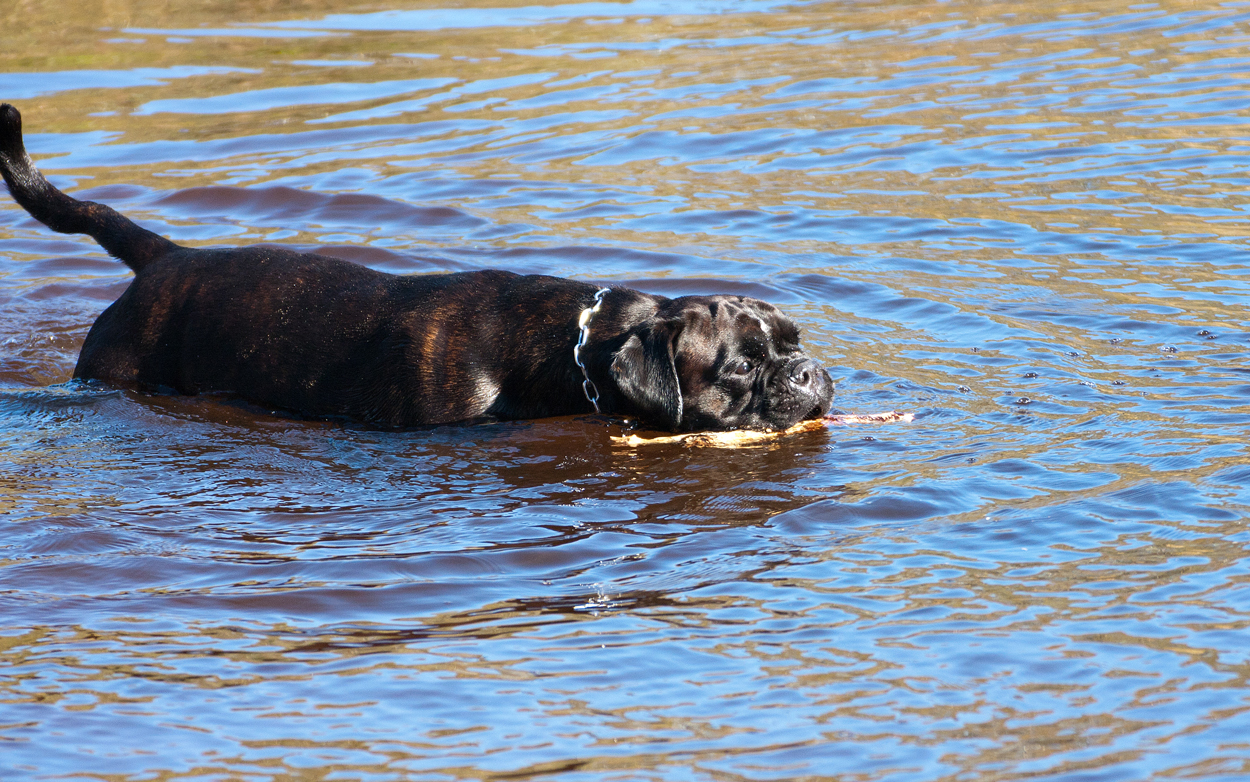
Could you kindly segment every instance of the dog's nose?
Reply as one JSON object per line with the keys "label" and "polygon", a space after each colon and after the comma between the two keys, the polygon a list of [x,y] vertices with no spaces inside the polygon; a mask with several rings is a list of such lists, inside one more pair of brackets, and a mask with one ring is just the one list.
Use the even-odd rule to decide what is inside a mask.
{"label": "dog's nose", "polygon": [[784,375],[790,384],[788,391],[791,399],[796,407],[807,408],[804,418],[817,418],[829,412],[834,396],[834,383],[828,372],[815,359],[805,358],[798,358],[790,364]]}
{"label": "dog's nose", "polygon": [[810,388],[814,383],[817,375],[820,371],[819,365],[813,359],[805,359],[797,362],[790,368],[790,379],[793,384],[800,388]]}

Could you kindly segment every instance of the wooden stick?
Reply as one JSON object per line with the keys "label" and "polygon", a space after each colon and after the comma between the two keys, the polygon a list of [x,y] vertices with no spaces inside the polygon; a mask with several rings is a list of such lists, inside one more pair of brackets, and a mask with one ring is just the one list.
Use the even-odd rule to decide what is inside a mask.
{"label": "wooden stick", "polygon": [[760,444],[786,435],[808,431],[816,431],[831,426],[876,423],[910,422],[915,419],[912,413],[891,412],[853,415],[833,415],[801,422],[783,431],[769,431],[737,430],[721,432],[700,432],[672,435],[630,433],[626,435],[612,437],[615,444],[633,447],[655,444],[683,444],[688,446],[739,447]]}

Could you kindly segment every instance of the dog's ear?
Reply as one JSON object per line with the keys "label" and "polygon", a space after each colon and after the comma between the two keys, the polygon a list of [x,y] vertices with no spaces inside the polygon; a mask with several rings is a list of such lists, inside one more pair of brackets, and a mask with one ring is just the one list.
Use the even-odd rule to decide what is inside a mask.
{"label": "dog's ear", "polygon": [[620,350],[614,354],[611,366],[611,374],[622,394],[636,406],[643,415],[676,431],[683,414],[683,404],[674,359],[676,342],[683,325],[681,319],[655,322],[642,331],[632,334]]}

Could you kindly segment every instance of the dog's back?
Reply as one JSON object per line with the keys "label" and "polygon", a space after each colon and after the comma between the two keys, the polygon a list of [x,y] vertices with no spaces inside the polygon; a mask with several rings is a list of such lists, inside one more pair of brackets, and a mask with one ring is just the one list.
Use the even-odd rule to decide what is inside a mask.
{"label": "dog's back", "polygon": [[[94,323],[83,344],[73,377],[146,390],[235,393],[255,402],[313,416],[340,416],[392,426],[460,420],[485,415],[499,392],[495,384],[483,384],[474,369],[498,359],[476,354],[487,346],[479,332],[486,322],[474,313],[496,294],[518,285],[545,288],[547,281],[498,271],[404,277],[381,273],[347,261],[267,246],[220,249],[186,248],[143,228],[106,205],[74,199],[51,185],[33,164],[23,145],[20,112],[4,103],[0,107],[0,170],[15,200],[35,218],[57,232],[87,234],[137,274],[132,284]],[[595,290],[585,283],[560,282],[572,298]],[[441,323],[467,324],[463,335]],[[577,304],[569,304],[569,319],[576,318]]]}

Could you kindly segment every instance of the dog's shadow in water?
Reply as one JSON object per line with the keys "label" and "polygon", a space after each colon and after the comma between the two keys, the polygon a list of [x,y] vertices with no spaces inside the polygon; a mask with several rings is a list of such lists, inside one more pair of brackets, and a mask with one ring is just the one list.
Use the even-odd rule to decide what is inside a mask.
{"label": "dog's shadow in water", "polygon": [[629,445],[624,436],[633,430],[619,419],[590,415],[507,422],[475,422],[397,430],[371,428],[347,422],[303,420],[224,396],[149,395],[123,391],[106,397],[124,420],[119,426],[160,430],[143,439],[157,439],[177,454],[183,470],[200,461],[205,469],[267,473],[279,481],[294,457],[303,478],[366,488],[371,486],[392,497],[435,492],[463,498],[475,487],[498,503],[496,511],[533,504],[580,506],[580,521],[595,521],[594,505],[603,508],[604,521],[671,522],[700,525],[759,524],[774,515],[841,492],[846,487],[811,483],[825,470],[834,437],[827,429],[787,434],[740,447],[694,446],[678,442]]}

